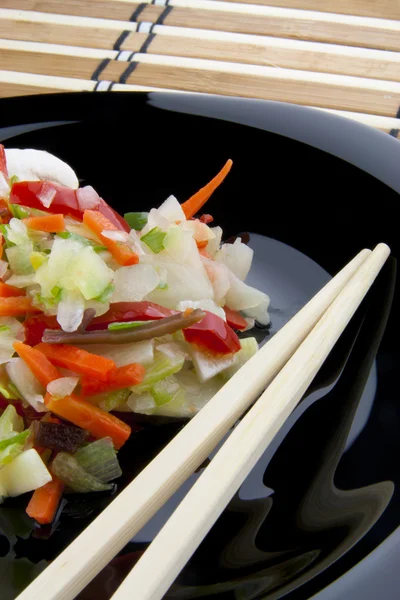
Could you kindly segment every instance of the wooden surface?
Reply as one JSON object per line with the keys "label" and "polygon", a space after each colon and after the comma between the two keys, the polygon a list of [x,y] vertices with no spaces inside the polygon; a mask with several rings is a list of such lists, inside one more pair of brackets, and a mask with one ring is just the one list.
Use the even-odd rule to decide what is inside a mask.
{"label": "wooden surface", "polygon": [[398,137],[400,126],[400,0],[256,0],[153,0],[146,0],[141,3],[124,0],[0,0],[0,97],[72,90],[100,91],[109,90],[173,90],[242,96],[292,102],[331,111],[371,125]]}

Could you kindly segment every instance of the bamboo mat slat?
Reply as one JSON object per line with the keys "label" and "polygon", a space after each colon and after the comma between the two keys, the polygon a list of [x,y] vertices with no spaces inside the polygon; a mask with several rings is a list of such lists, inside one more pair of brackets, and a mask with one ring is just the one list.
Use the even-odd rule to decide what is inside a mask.
{"label": "bamboo mat slat", "polygon": [[0,0],[0,97],[68,90],[94,91],[159,89],[186,92],[200,92],[292,102],[336,113],[368,124],[397,137],[400,125],[400,0],[324,0],[250,0],[145,0],[141,3],[125,0]]}

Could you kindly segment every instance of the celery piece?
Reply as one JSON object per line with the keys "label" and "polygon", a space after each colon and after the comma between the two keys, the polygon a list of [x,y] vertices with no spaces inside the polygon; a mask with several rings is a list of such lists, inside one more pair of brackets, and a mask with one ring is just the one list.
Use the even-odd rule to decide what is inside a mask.
{"label": "celery piece", "polygon": [[65,483],[65,484],[71,491],[79,493],[86,493],[98,491],[104,491],[109,490],[112,486],[102,483],[100,480],[86,472],[80,465],[75,457],[65,452],[59,452],[52,463],[52,470],[55,475]]}
{"label": "celery piece", "polygon": [[122,474],[111,437],[106,437],[95,441],[79,449],[74,455],[74,457],[82,469],[103,483],[107,483],[121,476]]}
{"label": "celery piece", "polygon": [[135,393],[140,394],[149,390],[155,386],[155,384],[169,376],[180,371],[184,364],[184,357],[180,356],[177,356],[173,358],[167,356],[161,352],[156,351],[153,363],[146,367],[146,374],[141,384],[132,387],[131,390]]}

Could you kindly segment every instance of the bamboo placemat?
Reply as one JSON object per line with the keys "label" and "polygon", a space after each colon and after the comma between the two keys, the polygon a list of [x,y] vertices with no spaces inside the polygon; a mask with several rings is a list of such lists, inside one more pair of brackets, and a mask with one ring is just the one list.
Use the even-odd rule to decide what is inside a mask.
{"label": "bamboo placemat", "polygon": [[398,137],[400,128],[400,0],[247,0],[145,0],[139,3],[128,0],[0,0],[0,97],[77,90],[100,92],[106,90],[175,90],[258,98],[296,103],[334,112],[371,125]]}

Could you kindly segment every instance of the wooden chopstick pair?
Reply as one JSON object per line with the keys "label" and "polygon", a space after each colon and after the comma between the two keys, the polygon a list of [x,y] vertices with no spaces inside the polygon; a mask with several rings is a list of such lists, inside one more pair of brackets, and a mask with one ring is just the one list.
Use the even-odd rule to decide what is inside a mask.
{"label": "wooden chopstick pair", "polygon": [[69,600],[75,597],[127,543],[204,460],[257,396],[270,385],[238,425],[112,598],[116,600],[131,598],[138,600],[157,600],[161,598],[297,404],[369,289],[391,252],[385,244],[379,244],[374,251],[363,250],[347,265],[254,356],[175,437],[135,479],[37,579],[18,596],[18,600]]}

